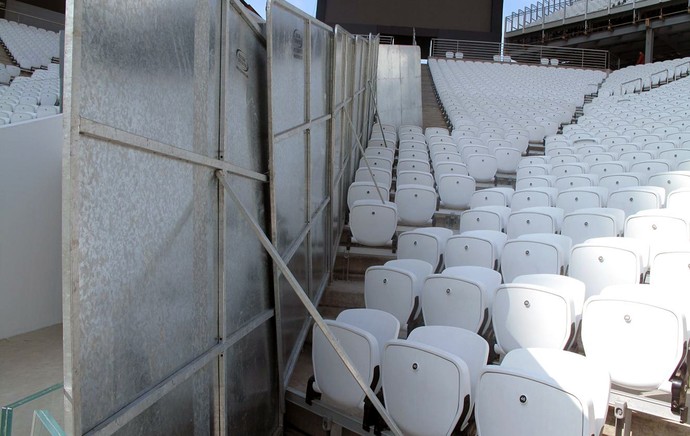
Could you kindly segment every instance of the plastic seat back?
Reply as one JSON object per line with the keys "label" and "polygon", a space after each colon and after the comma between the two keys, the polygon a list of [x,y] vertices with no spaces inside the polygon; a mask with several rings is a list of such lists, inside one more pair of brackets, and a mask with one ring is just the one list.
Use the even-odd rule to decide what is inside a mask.
{"label": "plastic seat back", "polygon": [[441,207],[456,209],[467,209],[470,205],[471,200],[476,188],[476,183],[474,178],[470,176],[455,174],[444,174],[438,178],[438,192],[441,202]]}
{"label": "plastic seat back", "polygon": [[518,283],[509,283],[499,286],[493,304],[492,318],[497,344],[496,351],[500,354],[504,354],[518,348],[553,348],[562,350],[571,339],[573,323],[571,304],[567,297],[548,287],[530,284]]}
{"label": "plastic seat back", "polygon": [[459,231],[461,233],[472,230],[494,230],[500,232],[504,230],[509,216],[511,212],[511,208],[500,206],[482,206],[461,212]]}
{"label": "plastic seat back", "polygon": [[439,227],[433,228],[423,228],[401,233],[398,238],[397,253],[398,259],[415,259],[422,260],[432,265],[434,272],[442,265],[442,258],[446,246],[446,242],[453,234],[452,230]]}
{"label": "plastic seat back", "polygon": [[664,189],[654,186],[640,186],[638,187],[631,187],[619,189],[610,193],[606,206],[619,209],[624,211],[627,217],[643,210],[660,208],[664,203]]}
{"label": "plastic seat back", "polygon": [[590,239],[581,244],[575,245],[571,251],[568,275],[585,283],[587,297],[598,295],[607,286],[618,284],[637,284],[641,282],[648,263],[649,245],[643,241],[630,238],[615,238],[605,237]]}
{"label": "plastic seat back", "polygon": [[586,300],[583,313],[582,342],[587,355],[605,364],[610,373],[612,383],[634,390],[642,392],[656,389],[672,377],[687,348],[687,333],[685,315],[675,310],[671,302],[640,288],[645,285],[636,286],[617,286],[605,289],[602,294]]}
{"label": "plastic seat back", "polygon": [[562,209],[555,207],[530,207],[518,211],[512,212],[509,217],[506,232],[509,238],[515,238],[521,235],[533,233],[556,233],[560,232],[564,214]]}
{"label": "plastic seat back", "polygon": [[433,188],[422,185],[401,185],[397,187],[395,195],[395,203],[397,207],[399,221],[404,224],[415,225],[423,225],[430,222],[436,210],[437,204],[437,196],[436,192]]}
{"label": "plastic seat back", "polygon": [[515,192],[511,198],[511,211],[518,211],[530,207],[550,207],[555,205],[555,201],[559,191],[555,188],[529,188]]}
{"label": "plastic seat back", "polygon": [[572,243],[570,238],[564,235],[546,234],[525,234],[516,239],[509,239],[504,246],[501,256],[501,269],[504,281],[510,284],[517,276],[527,274],[565,274],[568,264],[570,247]]}
{"label": "plastic seat back", "polygon": [[494,269],[498,271],[500,267],[500,260],[503,248],[507,240],[507,235],[503,232],[492,230],[475,230],[471,231],[467,231],[449,238],[446,244],[446,250],[444,256],[446,267],[459,266],[477,266]]}
{"label": "plastic seat back", "polygon": [[386,344],[382,363],[383,389],[386,409],[405,435],[451,434],[463,414],[469,413],[471,385],[471,380],[467,364],[460,357],[436,347],[412,341],[394,340]]}
{"label": "plastic seat back", "polygon": [[623,232],[625,217],[625,212],[619,209],[611,208],[584,208],[566,214],[562,226],[561,234],[568,236],[572,239],[573,244],[579,244],[584,242],[588,239],[602,237],[613,237],[620,236]]}
{"label": "plastic seat back", "polygon": [[376,191],[376,187],[373,182],[353,182],[348,189],[348,194],[347,201],[348,207],[351,211],[355,201],[362,200],[380,200],[381,196],[387,201],[390,195],[387,188],[379,186],[379,191],[381,195],[379,196]]}
{"label": "plastic seat back", "polygon": [[470,208],[474,208],[482,206],[510,206],[510,202],[514,191],[512,188],[502,187],[497,187],[495,188],[490,188],[479,190],[474,192],[470,201]]}
{"label": "plastic seat back", "polygon": [[487,268],[471,266],[447,267],[442,273],[429,276],[424,283],[422,312],[424,316],[425,325],[435,325],[459,327],[481,334],[490,326],[490,313],[493,295],[501,282],[501,275],[496,271]]}
{"label": "plastic seat back", "polygon": [[563,209],[565,213],[569,213],[586,208],[598,208],[605,207],[608,199],[608,189],[600,186],[595,186],[591,187],[573,188],[559,192],[556,202],[556,207]]}
{"label": "plastic seat back", "polygon": [[358,200],[353,203],[350,214],[350,228],[355,241],[364,245],[375,246],[382,246],[388,244],[391,240],[396,230],[398,221],[397,208],[394,203],[390,202],[383,203],[379,200]]}

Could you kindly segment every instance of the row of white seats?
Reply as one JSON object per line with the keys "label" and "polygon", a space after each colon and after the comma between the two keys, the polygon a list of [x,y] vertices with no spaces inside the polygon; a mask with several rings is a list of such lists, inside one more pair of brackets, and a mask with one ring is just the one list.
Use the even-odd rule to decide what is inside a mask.
{"label": "row of white seats", "polygon": [[51,62],[53,58],[59,58],[60,54],[59,37],[57,33],[43,29],[3,19],[0,19],[0,39],[21,68],[26,70],[35,69],[48,66]]}
{"label": "row of white seats", "polygon": [[[603,77],[603,73],[583,70],[562,70],[550,73],[553,69],[536,66],[520,66],[463,62],[447,62],[443,60],[430,60],[429,63],[437,92],[446,113],[455,130],[486,128],[479,125],[480,121],[494,122],[498,128],[494,133],[507,133],[504,126],[514,125],[515,129],[524,129],[531,142],[538,143],[546,136],[556,132],[560,124],[569,122],[577,106],[583,105],[585,95],[596,91],[596,87]],[[535,75],[540,76],[538,80],[534,80]]]}
{"label": "row of white seats", "polygon": [[[469,330],[445,326],[426,326],[415,329],[405,340],[397,339],[397,320],[386,313],[371,309],[353,309],[342,312],[335,321],[326,321],[327,326],[344,349],[364,380],[383,401],[386,411],[405,435],[449,434],[465,430],[474,415],[479,433],[486,436],[509,434],[524,435],[538,434],[543,431],[555,432],[566,427],[570,434],[584,435],[597,434],[602,430],[607,411],[610,380],[607,369],[582,356],[555,349],[518,349],[508,354],[500,365],[487,365],[489,346],[485,339]],[[318,326],[314,326],[312,359],[315,372],[307,389],[307,404],[320,400],[362,417],[364,430],[369,431],[373,425],[376,434],[385,428],[356,382]],[[506,421],[510,422],[510,432],[506,427]]]}
{"label": "row of white seats", "polygon": [[[439,385],[454,392],[468,415],[473,402],[477,403],[476,420],[481,427],[481,402],[497,403],[497,391],[493,389],[480,401],[482,375],[473,377],[469,362],[478,374],[501,371],[506,367],[513,368],[512,353],[529,357],[531,347],[547,348],[560,355],[562,350],[573,345],[576,332],[582,322],[582,340],[586,355],[593,356],[601,366],[602,393],[599,397],[604,416],[608,400],[608,372],[614,384],[640,392],[669,387],[669,380],[687,380],[687,374],[682,372],[688,335],[684,312],[673,307],[681,293],[669,285],[608,286],[598,295],[590,296],[585,303],[585,283],[572,278],[549,274],[523,275],[501,286],[499,274],[490,269],[478,267],[455,267],[435,275],[431,274],[432,266],[424,261],[402,260],[389,262],[388,275],[380,274],[381,268],[373,267],[366,287],[377,281],[389,298],[370,299],[365,288],[368,310],[376,316],[360,324],[366,329],[386,318],[389,326],[386,345],[370,341],[368,346],[355,348],[353,354],[365,350],[369,358],[354,360],[371,364],[360,373],[368,376],[372,389],[377,390],[376,372],[372,366],[380,361],[371,358],[378,346],[383,357],[391,343],[413,349],[418,364],[421,358],[416,343],[434,331],[463,344],[464,354],[456,354],[468,367],[462,379],[468,382],[463,389],[448,372],[434,370],[441,376],[432,383],[430,371],[419,384],[419,368],[401,354],[396,355],[396,363],[406,362],[397,368],[386,365],[386,358],[382,357],[383,396],[389,412],[406,433],[423,434],[430,429],[428,421],[410,420],[401,411],[406,410],[407,396],[401,396],[402,392],[427,395],[424,404],[434,409],[439,401],[449,401],[447,396],[439,396]],[[314,337],[322,339],[313,353],[315,378],[310,385],[313,392],[324,392],[327,398],[338,403],[344,392],[355,394],[349,408],[361,408],[364,396],[315,326]],[[400,294],[407,288],[418,286],[423,281],[424,302],[430,301],[423,311],[426,325],[410,332],[407,342],[396,340],[400,321],[395,317],[369,309],[379,301],[391,308],[391,300],[403,301]],[[488,347],[477,335],[487,323],[486,317],[490,317],[497,340],[495,347],[500,354],[507,354],[500,367],[482,367],[488,356]],[[468,417],[456,409],[457,413],[443,413],[442,426],[452,431],[458,424],[462,430]],[[578,428],[577,435],[583,430],[573,423],[556,422],[554,429]],[[389,274],[397,270],[408,275],[409,286]],[[675,326],[670,339],[661,342],[654,333],[667,334],[669,326]],[[519,414],[528,413],[508,406],[505,401],[498,401],[501,409],[508,408]],[[430,345],[444,349],[442,340],[438,337]],[[432,367],[431,357],[422,360],[425,369]],[[687,262],[690,252],[687,247],[680,262]],[[339,338],[346,348],[353,340]],[[593,433],[588,426],[584,434],[599,434],[600,427]],[[509,387],[508,379],[504,379],[501,391]],[[637,324],[632,329],[629,325],[632,316]],[[459,323],[466,327],[454,333]],[[438,349],[423,350],[437,355]],[[470,340],[483,346],[470,346]],[[413,371],[403,370],[408,363]],[[396,383],[386,384],[387,377]],[[372,335],[382,330],[373,328]],[[635,338],[644,331],[644,338]],[[587,361],[579,356],[581,365]],[[349,383],[351,389],[342,389]],[[526,404],[524,398],[517,404]],[[439,425],[438,414],[434,422]],[[593,373],[588,372],[589,382]],[[339,317],[338,321],[348,323]]]}
{"label": "row of white seats", "polygon": [[599,91],[601,95],[623,95],[641,91],[679,78],[688,74],[688,69],[690,61],[690,57],[686,57],[643,64],[630,66],[614,71],[609,75]]}

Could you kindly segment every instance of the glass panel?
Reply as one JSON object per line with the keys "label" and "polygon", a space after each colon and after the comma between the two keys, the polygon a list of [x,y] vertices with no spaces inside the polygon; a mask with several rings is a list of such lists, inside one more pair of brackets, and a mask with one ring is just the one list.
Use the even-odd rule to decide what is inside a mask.
{"label": "glass panel", "polygon": [[31,436],[65,436],[65,432],[57,422],[50,412],[47,410],[35,410],[33,416],[33,421],[31,429]]}
{"label": "glass panel", "polygon": [[64,397],[62,384],[56,384],[47,388],[7,405],[2,407],[2,412],[0,420],[0,433],[4,436],[21,436],[31,434],[34,411],[40,409],[50,412],[59,426],[63,426]]}

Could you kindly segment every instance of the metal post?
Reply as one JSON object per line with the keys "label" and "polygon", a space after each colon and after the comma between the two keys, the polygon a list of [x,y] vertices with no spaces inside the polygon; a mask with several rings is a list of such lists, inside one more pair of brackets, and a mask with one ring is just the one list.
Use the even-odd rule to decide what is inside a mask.
{"label": "metal post", "polygon": [[645,63],[648,64],[653,62],[654,35],[654,30],[650,27],[646,28],[645,41]]}
{"label": "metal post", "polygon": [[316,308],[274,246],[237,195],[227,179],[225,172],[218,169],[215,174],[243,216],[247,221],[262,245],[271,257],[277,267],[284,276],[300,300],[337,354],[360,387],[364,392],[394,434],[402,436],[402,433],[371,389],[364,380],[352,363],[344,350],[326,324]]}

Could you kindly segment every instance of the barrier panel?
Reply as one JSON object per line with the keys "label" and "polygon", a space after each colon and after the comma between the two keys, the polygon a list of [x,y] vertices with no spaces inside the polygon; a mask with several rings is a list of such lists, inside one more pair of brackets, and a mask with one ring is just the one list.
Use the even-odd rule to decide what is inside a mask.
{"label": "barrier panel", "polygon": [[[375,79],[376,38],[363,38],[336,31],[282,1],[268,2],[268,22],[265,28],[236,1],[203,0],[196,2],[143,3],[134,1],[75,0],[68,3],[66,34],[65,103],[65,140],[63,152],[63,317],[65,360],[65,429],[67,434],[271,434],[281,427],[284,390],[311,322],[297,283],[316,304],[328,283],[346,213],[346,192],[359,160],[355,140],[368,138],[373,115],[371,101]],[[269,235],[281,262],[276,261],[256,231]],[[355,120],[354,132],[347,118]]]}
{"label": "barrier panel", "polygon": [[270,262],[260,244],[250,235],[248,224],[238,217],[235,205],[224,200],[214,171],[227,171],[256,218],[268,228],[267,170],[266,53],[262,32],[238,3],[212,0],[160,4],[120,1],[69,1],[66,38],[65,120],[66,136],[63,171],[63,303],[65,363],[66,434],[203,434],[232,432],[251,434],[269,434],[279,427],[279,394]]}
{"label": "barrier panel", "polygon": [[[354,37],[340,28],[333,29],[283,1],[271,1],[268,8],[267,25],[269,83],[269,176],[271,180],[272,240],[278,251],[314,304],[318,303],[329,279],[345,217],[346,193],[354,171],[353,135],[348,116],[353,120],[358,136],[363,130],[363,125],[372,123],[364,114],[366,81],[370,76],[369,63],[370,41],[361,37]],[[276,271],[274,279],[279,329],[279,346],[283,385],[287,384],[310,326],[311,319],[282,274]]]}

